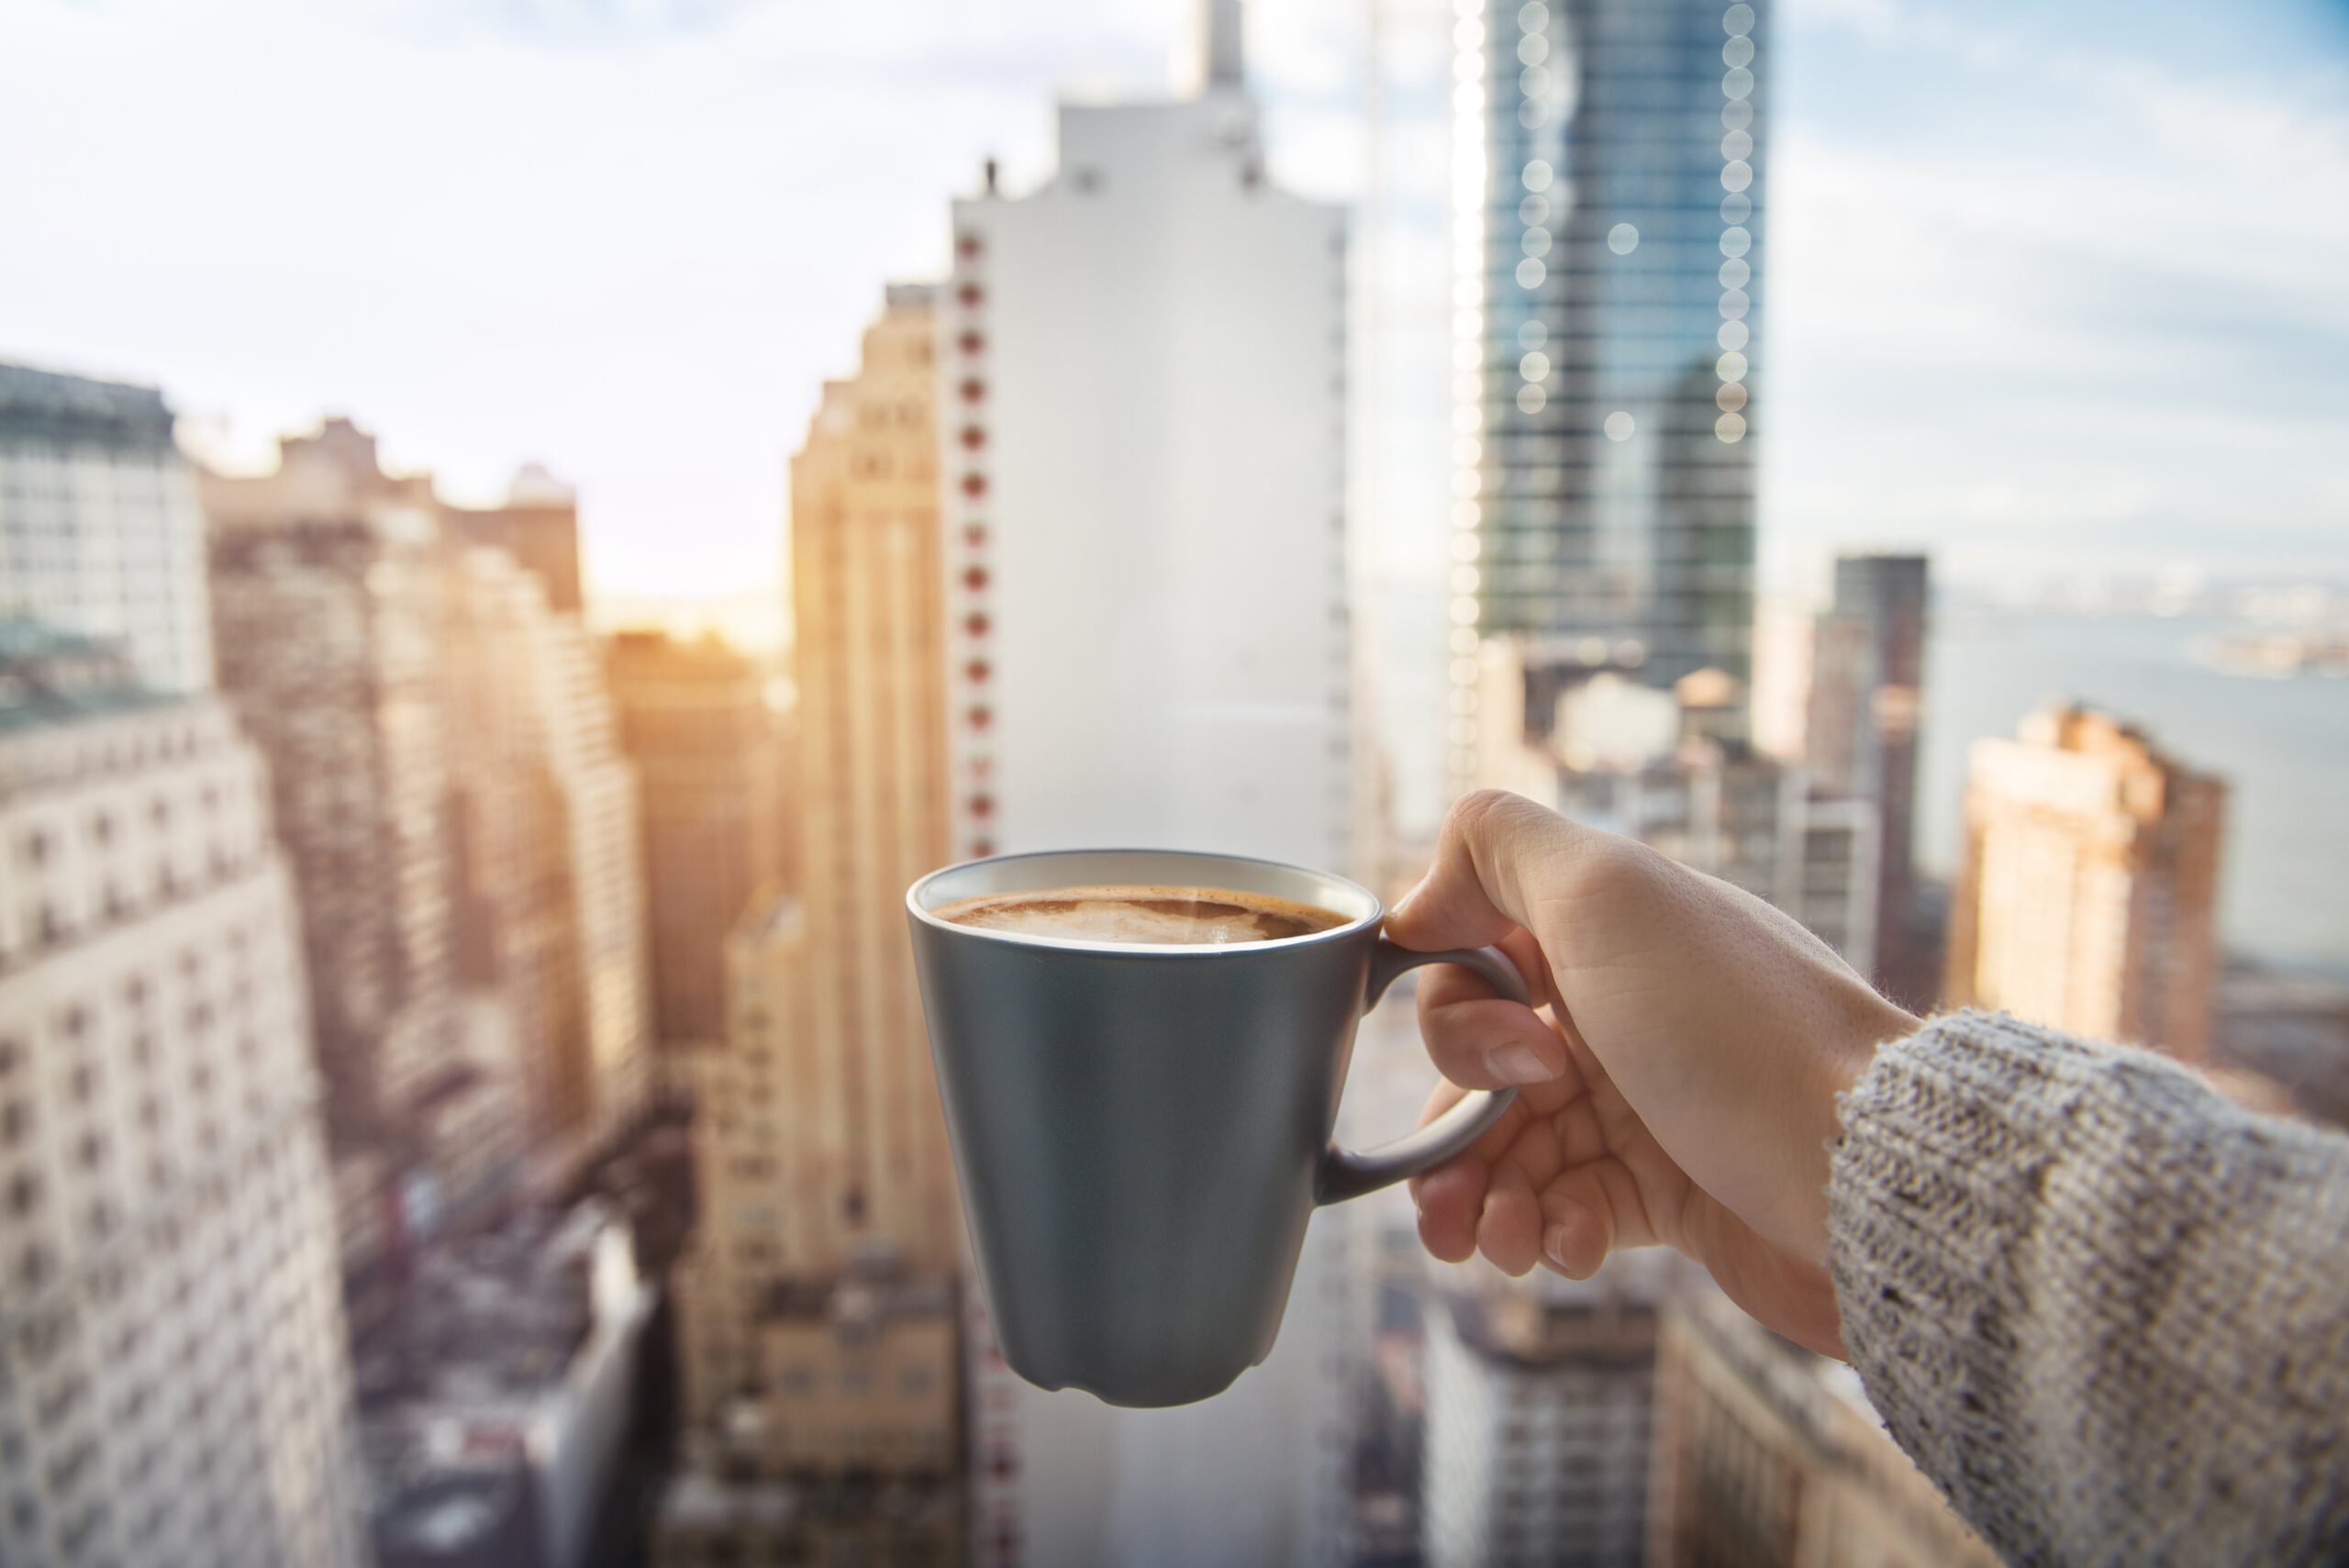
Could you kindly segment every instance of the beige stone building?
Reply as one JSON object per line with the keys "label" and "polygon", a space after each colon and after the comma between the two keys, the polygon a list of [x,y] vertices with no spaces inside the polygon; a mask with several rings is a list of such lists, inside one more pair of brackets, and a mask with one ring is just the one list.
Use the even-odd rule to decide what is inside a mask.
{"label": "beige stone building", "polygon": [[206,694],[164,696],[132,682],[119,655],[22,620],[0,620],[0,1562],[30,1564],[178,1562],[275,1568],[351,1568],[369,1560],[359,1522],[336,1229],[292,879],[271,831],[266,769],[222,703]]}
{"label": "beige stone building", "polygon": [[460,1066],[451,1018],[454,992],[449,849],[441,815],[448,781],[440,658],[440,567],[429,478],[383,474],[373,438],[345,420],[328,419],[316,435],[281,439],[277,472],[250,477],[200,476],[209,530],[209,583],[222,691],[270,761],[274,817],[298,885],[317,1054],[327,1083],[328,1128],[338,1156],[385,1142]]}
{"label": "beige stone building", "polygon": [[1951,910],[1944,1004],[2001,1008],[2030,1021],[2096,1038],[2159,1046],[2198,1060],[2210,1047],[2217,973],[2216,901],[2226,785],[2161,753],[2140,732],[2105,715],[2076,707],[2051,707],[2026,719],[2018,740],[1983,740],[1974,746],[1965,808],[1967,842]]}
{"label": "beige stone building", "polygon": [[960,1218],[903,909],[907,885],[949,859],[932,288],[893,284],[883,315],[865,333],[862,368],[853,381],[829,384],[792,473],[792,555],[797,677],[806,958],[795,1027],[776,1036],[779,1066],[787,1059],[796,1098],[832,1100],[820,1120],[839,1140],[821,1172],[798,1171],[785,1185],[796,1200],[824,1206],[830,1217],[813,1228],[812,1251],[785,1260],[791,1269],[828,1273],[847,1262],[843,1248],[864,1232],[888,1237],[917,1271],[952,1270],[960,1243]]}
{"label": "beige stone building", "polygon": [[1957,1517],[1934,1486],[1888,1438],[1849,1367],[1813,1355],[1775,1337],[1717,1295],[1703,1291],[1666,1306],[1662,1316],[1656,1358],[1654,1466],[1650,1486],[1651,1534],[1645,1561],[1654,1568],[1996,1568],[1999,1559]]}
{"label": "beige stone building", "polygon": [[906,1276],[879,1257],[830,1281],[774,1280],[764,1293],[741,1354],[748,1378],[763,1390],[761,1398],[731,1402],[715,1430],[720,1452],[734,1466],[770,1475],[849,1474],[946,1475],[956,1466],[958,1326],[950,1280],[941,1276]]}
{"label": "beige stone building", "polygon": [[[284,438],[275,472],[245,477],[202,476],[222,687],[270,759],[279,822],[299,884],[334,1155],[349,1173],[346,1235],[392,1245],[440,1214],[494,1195],[529,1166],[552,1183],[642,1108],[650,1084],[651,1022],[632,773],[619,749],[599,650],[575,613],[574,509],[536,491],[498,513],[460,513],[441,505],[428,473],[385,473],[373,437],[345,418],[328,418],[316,435]],[[548,573],[470,540],[497,518],[528,522],[520,539]],[[375,1259],[350,1256],[354,1302],[366,1296]],[[367,1171],[384,1182],[372,1201],[360,1192]]]}
{"label": "beige stone building", "polygon": [[[930,1521],[950,1560],[961,1552],[959,1504],[942,1502],[960,1466],[959,1321],[952,1287],[962,1226],[902,907],[907,885],[947,859],[947,816],[931,292],[927,287],[892,286],[854,380],[830,383],[793,468],[792,557],[797,663],[801,894],[772,899],[740,923],[726,948],[725,1043],[696,1068],[696,1165],[702,1224],[677,1280],[687,1419],[703,1462],[680,1481],[667,1561],[693,1562],[727,1519],[750,1531],[775,1523],[753,1500],[719,1498],[710,1465],[746,1484],[848,1473],[930,1488],[884,1512]],[[834,1511],[827,1528],[882,1529],[882,1514]]]}

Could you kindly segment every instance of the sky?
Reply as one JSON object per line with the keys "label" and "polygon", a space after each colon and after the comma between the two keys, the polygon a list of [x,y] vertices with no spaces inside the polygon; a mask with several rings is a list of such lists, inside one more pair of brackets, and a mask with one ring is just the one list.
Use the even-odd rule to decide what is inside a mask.
{"label": "sky", "polygon": [[[228,467],[266,466],[274,436],[346,412],[379,434],[391,462],[433,469],[452,499],[491,500],[518,464],[539,460],[580,487],[591,585],[607,595],[768,595],[778,574],[788,461],[826,376],[849,374],[884,281],[942,270],[947,206],[997,155],[1015,191],[1050,172],[1054,97],[1165,93],[1188,48],[1187,0],[0,0],[0,357],[162,384],[203,450]],[[1925,546],[1954,581],[2166,572],[2349,578],[2349,10],[2337,0],[2032,4],[2017,0],[1782,0],[1768,80],[1776,105],[1756,416],[1765,584],[1805,587],[1839,546]],[[1357,533],[1367,580],[1408,592],[1442,568],[1447,6],[1390,0],[1377,13],[1381,120],[1369,131],[1370,0],[1253,0],[1248,43],[1277,181],[1357,207]]]}

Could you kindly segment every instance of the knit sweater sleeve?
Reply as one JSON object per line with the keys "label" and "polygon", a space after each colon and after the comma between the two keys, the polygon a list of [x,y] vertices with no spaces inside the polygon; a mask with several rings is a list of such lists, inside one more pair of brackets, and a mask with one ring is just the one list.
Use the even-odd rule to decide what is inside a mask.
{"label": "knit sweater sleeve", "polygon": [[2349,1562],[2349,1138],[2241,1110],[2176,1064],[2143,1051],[2082,1041],[1998,1016],[1959,1012],[1886,1047],[1841,1106],[1842,1135],[1831,1156],[1830,1264],[1852,1362],[1892,1436],[1992,1546],[2017,1565]]}

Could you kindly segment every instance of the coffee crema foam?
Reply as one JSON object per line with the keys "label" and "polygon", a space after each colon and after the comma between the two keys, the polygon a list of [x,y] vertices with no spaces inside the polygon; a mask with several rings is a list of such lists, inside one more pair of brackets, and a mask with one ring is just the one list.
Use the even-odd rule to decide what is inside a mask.
{"label": "coffee crema foam", "polygon": [[986,895],[935,910],[938,918],[971,928],[1075,940],[1174,946],[1221,946],[1277,940],[1330,929],[1348,923],[1350,917],[1329,909],[1257,894],[1211,887],[1120,885],[1078,887]]}

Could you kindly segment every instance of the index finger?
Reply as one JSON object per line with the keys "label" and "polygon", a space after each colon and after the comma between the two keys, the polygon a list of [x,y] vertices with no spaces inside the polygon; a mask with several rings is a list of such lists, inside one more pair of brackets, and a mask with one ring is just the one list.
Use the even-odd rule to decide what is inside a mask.
{"label": "index finger", "polygon": [[1555,999],[1543,954],[1531,934],[1515,928],[1497,944],[1525,981],[1531,1007],[1497,997],[1492,984],[1477,973],[1460,966],[1437,964],[1422,970],[1418,993],[1420,1032],[1431,1057],[1446,1080],[1475,1089],[1547,1082],[1558,1076],[1566,1064],[1564,1044],[1538,1012],[1531,1010]]}

